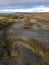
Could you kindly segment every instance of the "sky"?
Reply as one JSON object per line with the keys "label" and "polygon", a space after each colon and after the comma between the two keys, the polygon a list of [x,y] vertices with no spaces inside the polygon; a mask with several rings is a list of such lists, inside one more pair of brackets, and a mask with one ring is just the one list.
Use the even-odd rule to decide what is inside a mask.
{"label": "sky", "polygon": [[49,0],[0,0],[0,13],[5,13],[3,12],[8,13],[21,12],[49,12]]}

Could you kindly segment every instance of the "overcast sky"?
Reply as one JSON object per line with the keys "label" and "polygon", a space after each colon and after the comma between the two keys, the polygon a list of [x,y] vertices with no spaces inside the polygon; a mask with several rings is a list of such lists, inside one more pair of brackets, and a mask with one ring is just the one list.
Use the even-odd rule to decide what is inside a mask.
{"label": "overcast sky", "polygon": [[[15,11],[13,10],[17,11],[15,10],[20,11],[20,10],[23,11],[30,11],[28,12],[35,11],[36,13],[36,9],[38,13],[38,11],[48,11],[49,13],[49,0],[0,0],[0,12],[3,11],[1,12],[5,11],[3,12],[8,11],[13,11],[11,10]],[[46,9],[47,9],[48,10],[46,10]]]}

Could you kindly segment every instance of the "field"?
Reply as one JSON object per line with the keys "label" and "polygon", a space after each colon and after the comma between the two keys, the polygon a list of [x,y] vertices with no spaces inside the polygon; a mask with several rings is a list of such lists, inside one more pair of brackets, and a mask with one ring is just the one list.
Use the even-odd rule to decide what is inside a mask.
{"label": "field", "polygon": [[0,62],[1,60],[0,65],[49,65],[49,13],[45,13],[47,12],[43,13],[22,13],[8,14],[0,14]]}

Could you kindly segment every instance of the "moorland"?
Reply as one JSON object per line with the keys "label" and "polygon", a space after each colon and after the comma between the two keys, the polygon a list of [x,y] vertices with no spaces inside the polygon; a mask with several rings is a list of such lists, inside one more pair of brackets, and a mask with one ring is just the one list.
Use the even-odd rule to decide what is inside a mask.
{"label": "moorland", "polygon": [[45,13],[47,12],[43,13],[22,13],[8,14],[0,14],[0,65],[49,65],[49,13]]}

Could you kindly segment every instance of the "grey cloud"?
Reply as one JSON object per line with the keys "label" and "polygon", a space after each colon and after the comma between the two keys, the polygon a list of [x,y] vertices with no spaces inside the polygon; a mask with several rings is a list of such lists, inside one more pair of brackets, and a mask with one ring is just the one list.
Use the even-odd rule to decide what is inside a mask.
{"label": "grey cloud", "polygon": [[[26,7],[39,5],[46,5],[46,7],[48,3],[49,4],[49,0],[0,0],[0,7],[3,6],[3,7],[6,6],[11,6],[22,7]],[[49,6],[49,5],[48,5],[48,6]]]}

